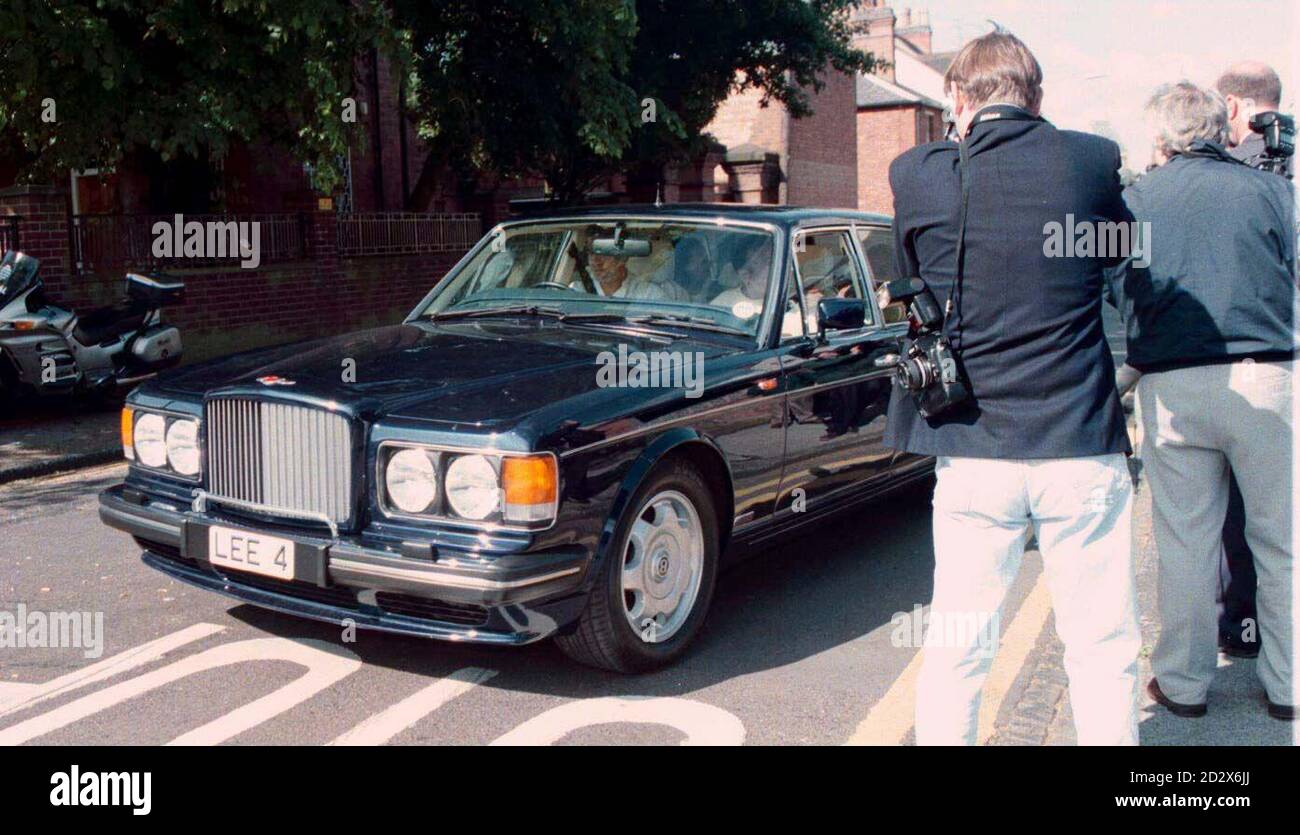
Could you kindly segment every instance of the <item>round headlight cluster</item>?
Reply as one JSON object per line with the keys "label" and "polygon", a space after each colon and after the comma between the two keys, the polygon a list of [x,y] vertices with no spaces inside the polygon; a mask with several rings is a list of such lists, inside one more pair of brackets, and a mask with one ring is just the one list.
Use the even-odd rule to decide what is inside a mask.
{"label": "round headlight cluster", "polygon": [[446,478],[446,488],[448,501],[454,511],[462,518],[481,521],[497,510],[500,502],[500,489],[497,471],[489,459],[481,455],[463,455],[454,459],[447,469]]}
{"label": "round headlight cluster", "polygon": [[161,414],[142,414],[136,421],[134,431],[134,446],[137,460],[145,466],[157,469],[165,467],[167,462],[166,435],[166,420]]}
{"label": "round headlight cluster", "polygon": [[200,467],[200,453],[198,443],[198,422],[191,420],[178,419],[173,421],[167,429],[165,437],[166,453],[167,459],[173,470],[182,475],[191,476],[198,474]]}
{"label": "round headlight cluster", "polygon": [[421,449],[402,449],[389,459],[385,472],[385,482],[388,496],[397,508],[408,513],[421,513],[430,507],[437,496],[437,478],[434,466],[427,453]]}
{"label": "round headlight cluster", "polygon": [[195,476],[200,472],[199,424],[196,420],[146,412],[138,415],[129,434],[124,423],[124,446],[128,440],[136,461],[143,466],[153,469],[170,470],[182,476]]}

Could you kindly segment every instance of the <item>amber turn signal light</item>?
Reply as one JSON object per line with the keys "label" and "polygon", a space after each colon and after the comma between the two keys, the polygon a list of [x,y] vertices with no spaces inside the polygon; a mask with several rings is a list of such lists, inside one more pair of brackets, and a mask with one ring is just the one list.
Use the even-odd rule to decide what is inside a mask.
{"label": "amber turn signal light", "polygon": [[124,407],[121,413],[120,422],[120,432],[124,456],[128,459],[134,460],[133,438],[134,416],[133,410],[129,407]]}
{"label": "amber turn signal light", "polygon": [[501,479],[504,498],[504,516],[507,521],[518,522],[533,522],[547,520],[553,516],[558,496],[558,477],[555,457],[548,455],[535,456],[505,457],[502,461]]}

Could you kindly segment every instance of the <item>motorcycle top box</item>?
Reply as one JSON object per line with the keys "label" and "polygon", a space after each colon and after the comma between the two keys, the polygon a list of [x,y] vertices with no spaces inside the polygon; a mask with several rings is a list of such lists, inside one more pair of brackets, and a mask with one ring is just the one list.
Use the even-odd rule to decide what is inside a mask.
{"label": "motorcycle top box", "polygon": [[184,286],[183,282],[135,273],[128,273],[126,277],[128,297],[150,308],[155,308],[180,304],[184,301]]}

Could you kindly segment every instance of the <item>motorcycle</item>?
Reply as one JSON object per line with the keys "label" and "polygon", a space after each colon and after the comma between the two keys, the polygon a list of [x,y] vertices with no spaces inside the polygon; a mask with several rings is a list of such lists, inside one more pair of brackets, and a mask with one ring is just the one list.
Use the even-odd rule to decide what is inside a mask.
{"label": "motorcycle", "polygon": [[126,274],[126,297],[118,304],[79,313],[48,303],[39,273],[39,261],[18,251],[7,251],[0,260],[0,398],[30,391],[41,395],[64,394],[108,394],[133,385],[179,362],[183,351],[179,329],[161,322],[161,307],[182,303],[184,296],[184,282],[134,273]]}

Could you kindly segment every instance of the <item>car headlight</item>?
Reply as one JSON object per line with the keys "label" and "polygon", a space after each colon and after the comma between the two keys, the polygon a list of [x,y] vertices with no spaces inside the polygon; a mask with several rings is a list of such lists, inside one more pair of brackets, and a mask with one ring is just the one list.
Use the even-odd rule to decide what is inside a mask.
{"label": "car headlight", "polygon": [[138,461],[145,466],[157,469],[165,468],[167,462],[166,433],[166,421],[162,415],[150,413],[141,415],[135,422],[133,436],[135,453]]}
{"label": "car headlight", "polygon": [[127,405],[122,411],[120,424],[121,440],[125,457],[142,467],[191,479],[197,478],[201,470],[200,421],[195,418],[172,414],[141,410]]}
{"label": "car headlight", "polygon": [[200,452],[198,444],[198,421],[184,419],[177,419],[172,421],[167,428],[165,437],[166,457],[173,470],[182,475],[193,476],[198,474],[200,467]]}
{"label": "car headlight", "polygon": [[389,497],[397,508],[408,513],[422,513],[430,507],[437,496],[437,478],[434,464],[425,450],[412,448],[399,451],[392,455],[385,470],[385,483]]}
{"label": "car headlight", "polygon": [[377,491],[381,511],[394,511],[435,521],[493,526],[503,525],[530,530],[542,529],[555,520],[558,504],[558,462],[552,453],[521,453],[479,452],[440,446],[407,446],[386,441],[380,448],[379,471],[383,486]]}
{"label": "car headlight", "polygon": [[497,469],[488,458],[482,455],[473,454],[456,457],[447,469],[445,481],[448,502],[458,515],[469,520],[484,520],[499,508],[501,498],[501,491]]}

